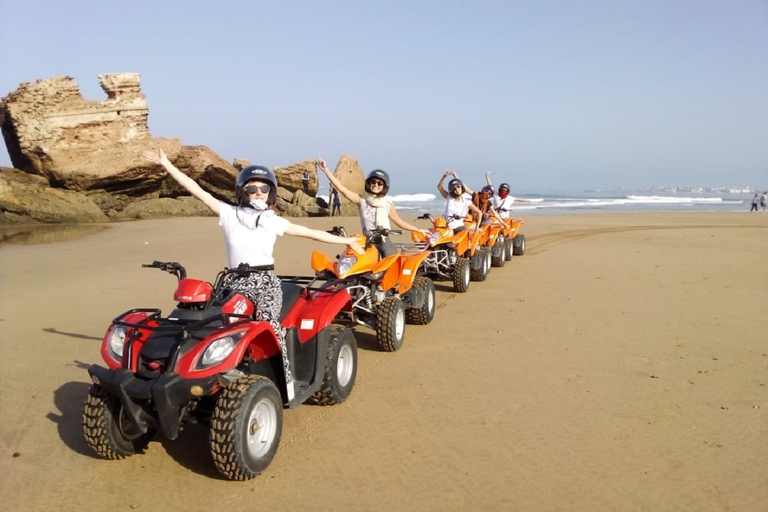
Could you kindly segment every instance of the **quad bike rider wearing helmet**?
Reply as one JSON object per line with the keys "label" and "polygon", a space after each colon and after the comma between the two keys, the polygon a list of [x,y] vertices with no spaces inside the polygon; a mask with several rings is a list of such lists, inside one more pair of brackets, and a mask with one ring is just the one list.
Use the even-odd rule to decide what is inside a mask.
{"label": "quad bike rider wearing helmet", "polygon": [[[470,211],[478,218],[482,218],[482,212],[473,204],[472,199],[473,191],[466,186],[458,177],[455,171],[451,170],[447,170],[442,176],[437,185],[438,190],[442,196],[446,200],[444,216],[450,228],[456,233],[466,229],[464,220]],[[443,186],[444,180],[449,176],[453,177],[449,182],[447,191]]]}
{"label": "quad bike rider wearing helmet", "polygon": [[[315,164],[327,176],[332,186],[351,202],[358,206],[360,219],[364,236],[369,237],[374,231],[390,230],[390,220],[401,228],[428,234],[428,230],[421,229],[405,221],[397,214],[395,206],[386,196],[390,188],[390,177],[385,171],[378,169],[371,171],[365,179],[365,195],[361,196],[348,188],[330,172],[323,158],[319,157]],[[382,258],[397,254],[397,249],[388,236],[381,235],[370,241],[378,250]]]}
{"label": "quad bike rider wearing helmet", "polygon": [[286,219],[278,216],[274,210],[277,191],[277,181],[274,175],[268,168],[255,165],[244,168],[236,178],[235,190],[236,206],[221,202],[205,190],[196,182],[173,165],[162,150],[155,151],[145,150],[142,155],[148,161],[162,166],[176,181],[192,195],[201,201],[219,216],[219,224],[223,230],[229,268],[236,269],[243,263],[258,270],[244,275],[232,274],[228,276],[227,286],[243,294],[255,304],[255,320],[270,322],[275,332],[281,347],[289,393],[292,393],[292,382],[283,330],[278,320],[283,300],[280,280],[273,272],[274,267],[273,250],[277,235],[285,234],[307,238],[322,242],[348,245],[361,255],[363,251],[355,238],[346,238],[292,223]]}
{"label": "quad bike rider wearing helmet", "polygon": [[[511,244],[506,250],[508,259],[512,254],[519,255],[525,254],[525,236],[516,232],[523,219],[513,220],[511,214],[513,202],[531,203],[531,199],[521,198],[517,198],[509,195],[510,187],[508,183],[502,183],[499,187],[498,197],[493,197],[493,206],[505,223],[512,227],[512,233],[504,233],[512,238],[507,238],[507,243]],[[492,171],[486,172],[486,181],[488,186],[492,186],[490,175]]]}
{"label": "quad bike rider wearing helmet", "polygon": [[487,185],[482,188],[480,192],[473,194],[473,204],[482,212],[482,216],[478,219],[481,225],[493,223],[498,223],[503,224],[503,220],[497,212],[493,205],[494,191],[492,185]]}
{"label": "quad bike rider wearing helmet", "polygon": [[[510,187],[508,183],[501,183],[498,193],[498,197],[493,197],[492,202],[493,206],[501,218],[505,220],[511,218],[511,213],[510,215],[512,205],[515,201],[526,203],[530,203],[530,199],[521,198],[517,198],[509,195]],[[486,173],[486,179],[487,185],[492,187],[492,183],[490,177],[491,171]]]}

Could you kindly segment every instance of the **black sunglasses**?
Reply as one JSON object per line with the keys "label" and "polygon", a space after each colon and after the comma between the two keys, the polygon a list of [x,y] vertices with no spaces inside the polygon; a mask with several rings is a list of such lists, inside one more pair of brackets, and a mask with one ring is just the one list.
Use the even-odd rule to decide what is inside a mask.
{"label": "black sunglasses", "polygon": [[256,192],[260,192],[265,194],[269,192],[271,188],[269,184],[257,185],[253,184],[249,184],[244,186],[244,190],[249,194],[255,194]]}
{"label": "black sunglasses", "polygon": [[384,181],[377,179],[372,179],[370,180],[369,181],[370,185],[384,186],[385,185]]}

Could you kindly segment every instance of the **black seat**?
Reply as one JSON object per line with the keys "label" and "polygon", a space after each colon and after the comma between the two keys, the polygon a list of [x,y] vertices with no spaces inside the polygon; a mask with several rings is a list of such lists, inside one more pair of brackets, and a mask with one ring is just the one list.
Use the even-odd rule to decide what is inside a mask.
{"label": "black seat", "polygon": [[282,322],[285,317],[298,300],[305,288],[295,283],[285,282],[281,282],[281,286],[283,299],[281,310],[277,321]]}

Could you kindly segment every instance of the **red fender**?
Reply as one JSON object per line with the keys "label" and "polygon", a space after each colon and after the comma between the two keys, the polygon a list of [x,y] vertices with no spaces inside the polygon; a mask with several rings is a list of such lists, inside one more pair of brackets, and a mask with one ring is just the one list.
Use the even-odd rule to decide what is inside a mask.
{"label": "red fender", "polygon": [[[183,378],[195,379],[207,377],[225,372],[236,367],[242,360],[246,350],[249,350],[251,358],[256,361],[271,357],[280,353],[280,348],[276,335],[268,321],[253,321],[227,330],[217,330],[191,350],[179,358],[174,371]],[[235,349],[221,363],[202,369],[197,369],[196,366],[211,342],[229,335],[241,336]]]}
{"label": "red fender", "polygon": [[300,342],[304,343],[310,339],[332,323],[342,310],[350,311],[352,300],[349,293],[343,289],[332,292],[326,292],[318,291],[312,292],[311,300],[304,300],[295,307],[283,323],[283,327],[296,327]]}

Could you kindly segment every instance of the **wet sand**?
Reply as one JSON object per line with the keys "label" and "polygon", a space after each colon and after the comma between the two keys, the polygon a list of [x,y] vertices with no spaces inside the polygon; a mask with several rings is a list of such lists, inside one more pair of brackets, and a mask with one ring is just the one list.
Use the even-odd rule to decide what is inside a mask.
{"label": "wet sand", "polygon": [[[358,379],[351,398],[337,407],[304,406],[285,411],[283,438],[275,460],[265,473],[246,483],[220,479],[210,460],[205,429],[187,429],[176,442],[153,442],[145,453],[119,462],[96,459],[82,440],[80,415],[89,384],[86,366],[100,362],[99,343],[112,317],[134,307],[172,308],[173,276],[140,266],[155,259],[182,262],[191,276],[211,280],[226,261],[220,233],[214,218],[175,219],[114,224],[99,232],[54,243],[0,245],[0,441],[0,498],[7,511],[156,510],[163,508],[194,510],[444,511],[449,510],[590,511],[766,511],[768,501],[768,215],[736,213],[535,216],[526,219],[527,253],[490,272],[487,282],[472,283],[467,294],[453,293],[448,282],[437,282],[438,313],[430,326],[408,326],[402,351],[379,353],[369,330],[355,328],[360,348]],[[278,273],[308,274],[312,248],[336,255],[336,247],[284,236],[277,247]],[[356,218],[300,220],[314,227],[357,226]]]}

